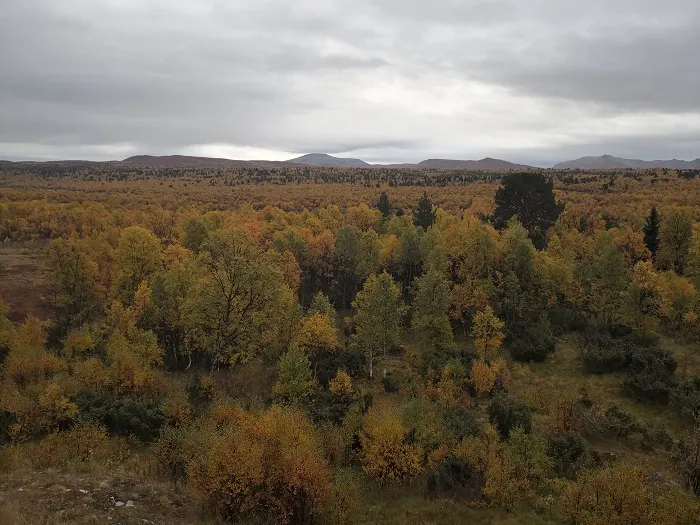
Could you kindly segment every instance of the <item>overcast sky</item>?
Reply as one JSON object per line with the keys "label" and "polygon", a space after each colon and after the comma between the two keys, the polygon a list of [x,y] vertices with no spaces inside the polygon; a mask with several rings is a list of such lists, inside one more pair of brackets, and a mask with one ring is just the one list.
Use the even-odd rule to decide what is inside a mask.
{"label": "overcast sky", "polygon": [[37,160],[65,158],[120,159],[136,154],[178,154],[283,160],[309,151],[356,157],[372,162],[411,162],[435,157],[469,159],[489,156],[543,165],[584,155],[608,154],[648,159],[700,158],[700,4],[699,0],[293,0],[0,0],[0,158]]}

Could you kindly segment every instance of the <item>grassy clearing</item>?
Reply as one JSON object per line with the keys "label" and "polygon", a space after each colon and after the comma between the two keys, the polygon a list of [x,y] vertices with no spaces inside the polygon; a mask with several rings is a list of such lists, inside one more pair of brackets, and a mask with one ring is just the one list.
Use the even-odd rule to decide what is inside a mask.
{"label": "grassy clearing", "polygon": [[44,255],[44,249],[40,246],[21,246],[0,243],[0,294],[10,308],[9,319],[13,322],[17,323],[21,322],[29,316],[34,316],[42,320],[48,319],[51,314],[51,310],[44,281],[42,267]]}
{"label": "grassy clearing", "polygon": [[[675,438],[691,428],[683,421],[666,405],[641,402],[626,393],[622,387],[625,373],[602,374],[598,375],[588,373],[584,368],[574,336],[569,334],[561,339],[552,357],[543,363],[523,365],[515,363],[511,365],[513,372],[513,379],[509,388],[515,396],[522,399],[538,411],[535,417],[535,426],[539,427],[548,423],[547,411],[552,401],[568,394],[587,395],[597,407],[607,407],[617,405],[623,410],[633,415],[643,423],[649,425],[663,425]],[[679,361],[690,355],[690,367],[700,365],[698,357],[692,354],[693,350],[666,339],[661,343],[673,351]]]}

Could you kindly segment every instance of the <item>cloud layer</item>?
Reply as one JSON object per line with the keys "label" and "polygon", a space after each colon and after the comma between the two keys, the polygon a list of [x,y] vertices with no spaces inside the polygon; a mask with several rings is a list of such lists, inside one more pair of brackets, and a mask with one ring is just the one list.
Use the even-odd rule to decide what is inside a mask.
{"label": "cloud layer", "polygon": [[374,162],[418,161],[429,157],[472,158],[491,156],[544,165],[575,156],[607,154],[644,158],[700,158],[700,4],[695,0],[629,0],[576,2],[568,0],[433,0],[357,0],[351,3],[338,0],[197,0],[0,0],[0,159],[82,158],[116,159],[135,154],[191,154],[277,160],[312,151],[359,157]]}

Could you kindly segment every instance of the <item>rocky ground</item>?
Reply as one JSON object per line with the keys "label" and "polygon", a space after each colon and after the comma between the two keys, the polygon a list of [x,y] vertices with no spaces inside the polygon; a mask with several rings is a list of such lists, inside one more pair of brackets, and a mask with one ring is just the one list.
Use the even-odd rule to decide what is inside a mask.
{"label": "rocky ground", "polygon": [[185,490],[166,483],[147,481],[124,477],[67,474],[51,471],[3,474],[0,478],[0,524],[9,525],[87,524],[94,525],[189,525],[203,523],[198,511],[189,501]]}

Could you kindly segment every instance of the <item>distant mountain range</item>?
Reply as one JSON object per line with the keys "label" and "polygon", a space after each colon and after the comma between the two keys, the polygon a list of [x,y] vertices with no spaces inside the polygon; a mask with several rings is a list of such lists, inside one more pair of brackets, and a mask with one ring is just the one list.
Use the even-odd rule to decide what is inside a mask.
{"label": "distant mountain range", "polygon": [[[352,168],[387,168],[471,170],[476,171],[501,171],[539,169],[529,166],[492,158],[477,160],[429,159],[415,164],[410,163],[398,164],[371,164],[359,159],[334,157],[326,154],[312,153],[286,161],[254,160],[250,161],[227,159],[176,155],[168,156],[158,156],[142,155],[130,157],[121,161],[96,162],[73,160],[38,162],[13,162],[0,160],[0,168],[25,165],[94,165],[175,168],[197,168],[201,169],[222,168],[262,168],[285,167],[290,168],[302,166]],[[596,157],[583,157],[579,159],[556,164],[553,169],[574,169],[591,170],[632,168],[637,169],[661,168],[678,169],[700,169],[700,158],[692,161],[676,160],[664,160],[648,161],[620,158],[609,155]]]}
{"label": "distant mountain range", "polygon": [[672,169],[700,169],[700,158],[690,161],[679,160],[675,159],[671,160],[661,160],[647,161],[635,159],[628,159],[616,157],[609,155],[604,155],[597,157],[582,157],[576,160],[559,163],[552,167],[556,169],[623,169],[627,168],[640,169],[665,168]]}
{"label": "distant mountain range", "polygon": [[312,153],[287,161],[292,163],[312,166],[329,167],[358,167],[411,168],[434,169],[466,169],[486,171],[519,170],[528,169],[532,169],[531,166],[516,164],[497,159],[487,158],[478,161],[470,160],[432,159],[425,160],[416,164],[409,163],[397,164],[370,164],[359,159],[349,158],[339,158],[324,154]]}
{"label": "distant mountain range", "polygon": [[146,167],[196,168],[204,169],[207,168],[233,168],[256,167],[268,167],[288,165],[294,167],[289,163],[273,161],[259,160],[248,161],[219,158],[198,157],[177,155],[167,156],[159,156],[141,155],[127,158],[122,161],[117,161],[116,164]]}

